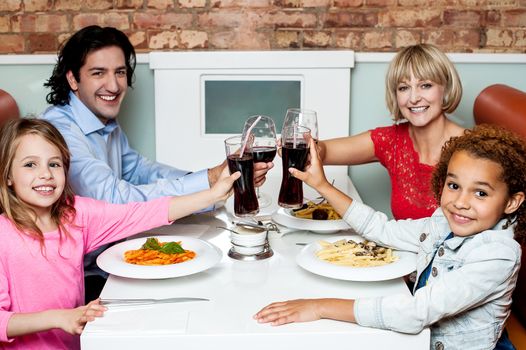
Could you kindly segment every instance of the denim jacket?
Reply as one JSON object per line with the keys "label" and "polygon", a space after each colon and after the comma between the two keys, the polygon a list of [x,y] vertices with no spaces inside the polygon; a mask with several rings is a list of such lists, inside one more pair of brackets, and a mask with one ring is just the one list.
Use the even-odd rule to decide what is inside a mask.
{"label": "denim jacket", "polygon": [[388,216],[354,200],[344,215],[344,219],[358,233],[367,239],[393,248],[417,253],[417,279],[431,261],[432,268],[427,285],[416,291],[413,296],[404,294],[372,298],[362,298],[355,301],[354,310],[357,323],[361,325],[415,334],[428,326],[431,331],[431,349],[494,349],[509,315],[512,295],[520,265],[521,247],[513,238],[513,228],[503,229],[503,219],[493,228],[468,237],[455,237],[444,241],[451,231],[441,208],[437,209],[431,217],[417,220],[388,220]]}

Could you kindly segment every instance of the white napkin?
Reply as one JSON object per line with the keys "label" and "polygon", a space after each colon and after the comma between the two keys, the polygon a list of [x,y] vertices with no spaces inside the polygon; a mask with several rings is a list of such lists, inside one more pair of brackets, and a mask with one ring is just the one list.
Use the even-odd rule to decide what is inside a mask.
{"label": "white napkin", "polygon": [[147,305],[145,306],[110,306],[103,317],[97,318],[86,326],[85,332],[101,334],[108,333],[121,335],[126,334],[182,334],[187,332],[188,311],[179,311],[173,308],[159,305]]}

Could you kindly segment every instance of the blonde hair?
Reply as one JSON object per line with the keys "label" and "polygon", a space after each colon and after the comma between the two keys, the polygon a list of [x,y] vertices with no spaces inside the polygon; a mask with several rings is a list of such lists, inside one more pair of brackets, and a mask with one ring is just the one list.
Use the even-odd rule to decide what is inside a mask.
{"label": "blonde hair", "polygon": [[429,44],[420,44],[407,47],[398,52],[390,64],[388,70],[386,78],[386,100],[387,106],[394,120],[399,121],[404,118],[398,105],[397,98],[397,88],[399,84],[405,80],[410,79],[412,73],[415,78],[422,80],[429,80],[444,87],[444,98],[442,106],[442,110],[446,113],[451,113],[457,108],[462,96],[462,86],[457,72],[454,66],[447,56],[436,47]]}
{"label": "blonde hair", "polygon": [[74,201],[74,193],[67,181],[70,161],[70,154],[64,139],[58,130],[50,123],[44,120],[22,118],[7,121],[0,130],[0,212],[5,214],[8,219],[12,221],[19,230],[39,240],[42,245],[44,244],[44,237],[42,232],[36,224],[35,219],[36,213],[27,205],[19,200],[16,193],[8,183],[11,171],[12,163],[21,138],[26,135],[31,134],[40,136],[50,143],[58,148],[62,158],[66,181],[64,189],[58,200],[52,205],[51,212],[52,221],[57,224],[62,238],[62,231],[68,238],[68,233],[64,225],[65,222],[71,222],[75,216]]}

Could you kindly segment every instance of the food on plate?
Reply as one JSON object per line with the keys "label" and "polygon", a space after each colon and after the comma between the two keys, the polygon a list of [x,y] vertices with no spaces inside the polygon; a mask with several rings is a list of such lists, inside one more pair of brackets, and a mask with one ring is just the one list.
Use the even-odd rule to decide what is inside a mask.
{"label": "food on plate", "polygon": [[156,238],[147,238],[147,239],[140,249],[134,250],[129,250],[124,253],[124,258],[127,263],[139,265],[164,265],[180,263],[193,259],[196,255],[195,251],[187,250],[181,247],[181,242],[161,242]]}
{"label": "food on plate", "polygon": [[323,203],[316,204],[311,201],[309,201],[300,208],[291,211],[292,215],[298,218],[306,219],[321,220],[340,220],[341,217],[334,209],[330,204],[325,202]]}
{"label": "food on plate", "polygon": [[380,266],[388,264],[398,260],[398,257],[394,255],[392,249],[390,248],[379,246],[375,243],[370,241],[356,242],[352,240],[342,239],[332,243],[325,241],[318,242],[322,248],[322,249],[316,252],[316,256],[320,259],[338,265],[342,265],[356,267],[363,267]]}

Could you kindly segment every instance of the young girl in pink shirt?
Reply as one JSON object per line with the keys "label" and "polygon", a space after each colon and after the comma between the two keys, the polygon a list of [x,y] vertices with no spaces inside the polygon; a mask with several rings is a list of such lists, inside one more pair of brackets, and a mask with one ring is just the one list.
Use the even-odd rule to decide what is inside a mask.
{"label": "young girl in pink shirt", "polygon": [[83,255],[103,245],[151,228],[164,225],[227,198],[234,182],[239,176],[239,172],[229,176],[225,171],[218,182],[208,190],[185,196],[161,198],[147,202],[118,205],[81,197],[75,196],[68,184],[67,179],[70,157],[65,141],[59,132],[47,121],[33,119],[20,119],[7,122],[0,131],[0,243],[0,340],[0,349],[80,349],[79,337],[86,323],[102,316],[105,310],[98,299],[84,305]]}

